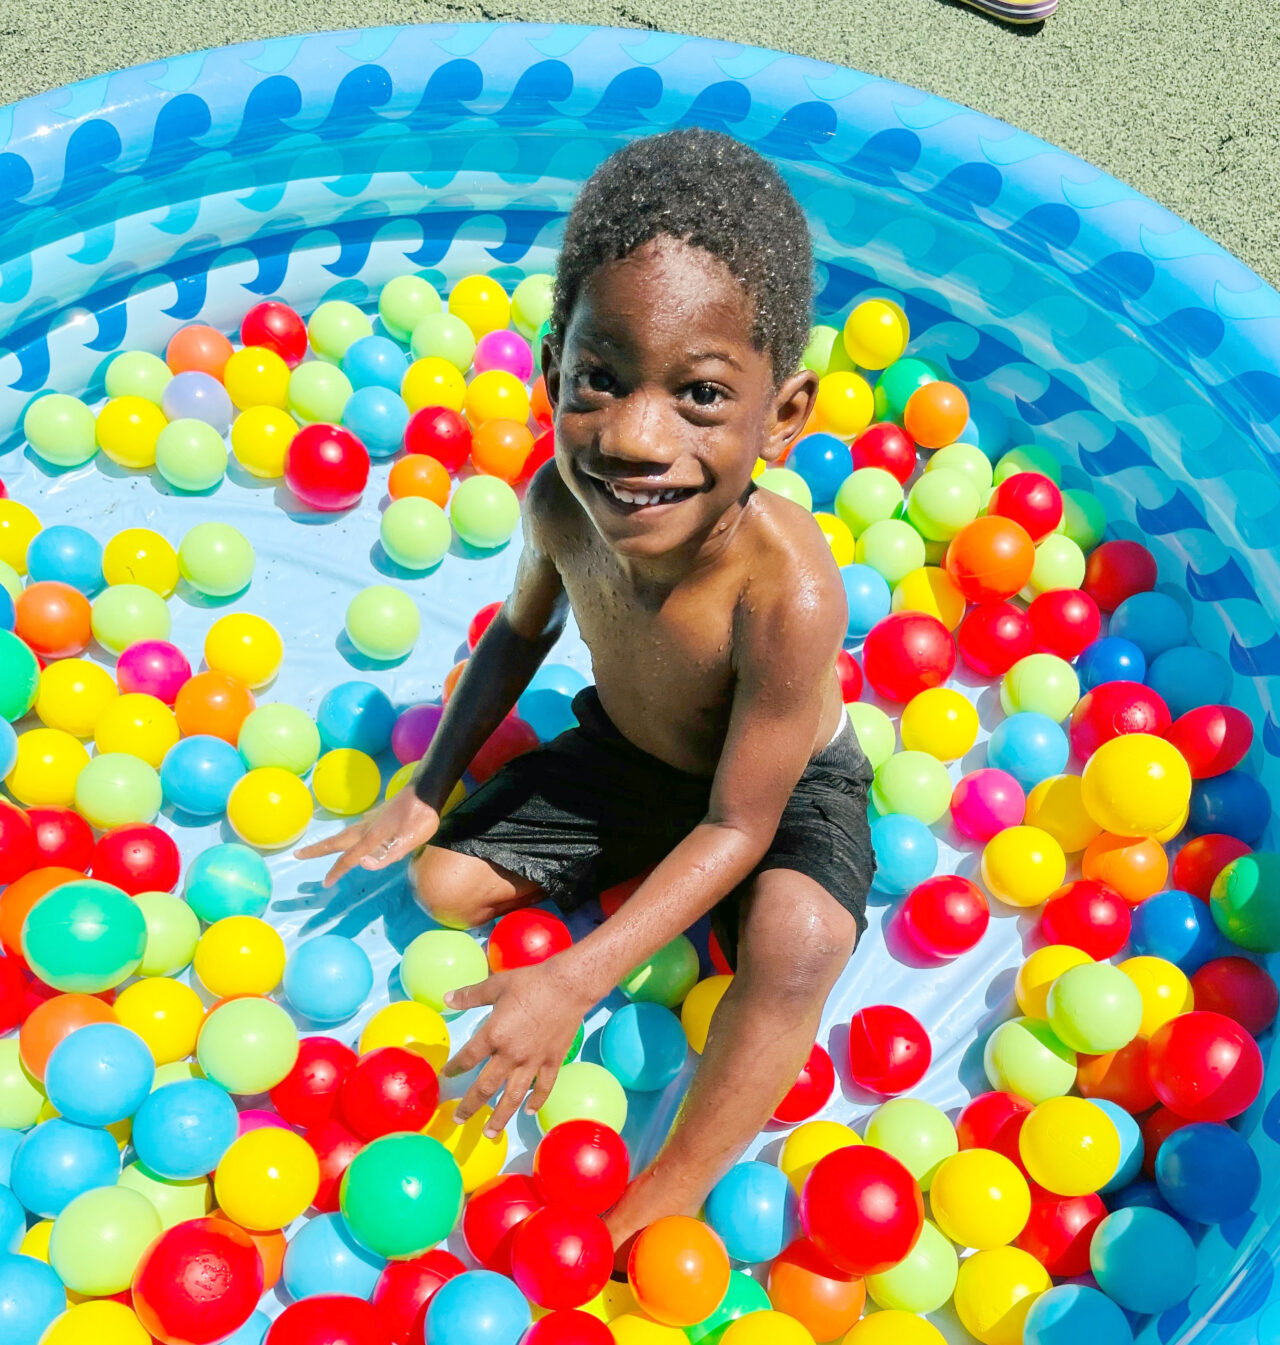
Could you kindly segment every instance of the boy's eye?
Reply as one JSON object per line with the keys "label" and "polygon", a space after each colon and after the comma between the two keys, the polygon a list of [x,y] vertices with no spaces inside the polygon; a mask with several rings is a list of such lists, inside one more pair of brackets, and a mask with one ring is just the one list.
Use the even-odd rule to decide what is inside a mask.
{"label": "boy's eye", "polygon": [[690,398],[696,406],[706,408],[712,407],[718,404],[723,398],[722,390],[715,384],[707,382],[695,382],[689,386],[687,391]]}
{"label": "boy's eye", "polygon": [[587,387],[592,391],[599,393],[609,393],[616,387],[616,380],[608,371],[602,368],[596,367],[585,372],[585,380]]}

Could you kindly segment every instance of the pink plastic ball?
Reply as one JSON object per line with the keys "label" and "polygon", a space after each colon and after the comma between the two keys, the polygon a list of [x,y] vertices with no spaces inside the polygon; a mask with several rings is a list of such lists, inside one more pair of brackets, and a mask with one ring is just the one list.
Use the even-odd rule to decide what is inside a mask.
{"label": "pink plastic ball", "polygon": [[402,766],[421,760],[434,736],[443,713],[443,706],[431,704],[413,705],[400,714],[393,728],[391,740],[392,751]]}
{"label": "pink plastic ball", "polygon": [[116,668],[116,680],[122,692],[152,695],[171,707],[175,702],[179,690],[192,676],[191,664],[181,650],[171,643],[161,640],[144,640],[128,646],[120,655]]}
{"label": "pink plastic ball", "polygon": [[510,373],[523,382],[527,382],[533,373],[533,357],[530,344],[515,332],[507,330],[497,330],[484,334],[477,343],[473,362],[475,371],[481,373],[496,369]]}
{"label": "pink plastic ball", "polygon": [[967,838],[984,843],[1006,828],[1021,824],[1025,813],[1025,793],[1016,779],[1006,772],[993,768],[983,768],[962,777],[953,790],[950,807],[953,821],[958,831]]}
{"label": "pink plastic ball", "polygon": [[240,1136],[265,1128],[272,1128],[284,1130],[292,1130],[291,1126],[275,1112],[264,1109],[255,1108],[240,1111],[238,1121],[238,1132]]}

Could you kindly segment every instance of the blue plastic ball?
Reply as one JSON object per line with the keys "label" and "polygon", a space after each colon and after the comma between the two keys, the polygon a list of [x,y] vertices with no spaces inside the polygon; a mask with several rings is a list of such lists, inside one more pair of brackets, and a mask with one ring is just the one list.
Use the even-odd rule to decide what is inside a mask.
{"label": "blue plastic ball", "polygon": [[48,1060],[44,1083],[50,1102],[65,1119],[89,1126],[109,1126],[134,1115],[151,1090],[155,1072],[154,1058],[143,1039],[130,1029],[115,1023],[92,1023],[75,1030],[55,1046]]}
{"label": "blue plastic ball", "polygon": [[42,1335],[51,1322],[67,1309],[66,1292],[60,1279],[48,1264],[31,1256],[5,1253],[0,1255],[0,1339],[7,1345],[37,1345]]}
{"label": "blue plastic ball", "polygon": [[298,946],[287,960],[283,981],[284,992],[293,1008],[304,1017],[315,1023],[327,1025],[345,1021],[361,1007],[373,988],[373,971],[368,954],[351,939],[340,935],[328,934],[309,939]]}
{"label": "blue plastic ball", "polygon": [[1134,954],[1158,957],[1173,963],[1189,976],[1218,954],[1223,942],[1206,904],[1188,893],[1172,889],[1154,895],[1133,908],[1130,942]]}
{"label": "blue plastic ball", "polygon": [[540,741],[545,742],[575,727],[578,722],[572,707],[572,697],[550,688],[534,688],[525,691],[516,702],[515,714],[532,728]]}
{"label": "blue plastic ball", "polygon": [[1107,682],[1119,680],[1142,682],[1147,673],[1147,661],[1141,649],[1130,640],[1109,636],[1094,641],[1083,650],[1076,661],[1075,668],[1083,693]]}
{"label": "blue plastic ball", "polygon": [[1191,636],[1187,611],[1177,599],[1165,593],[1150,591],[1135,594],[1121,602],[1110,617],[1107,631],[1112,636],[1126,639],[1139,646],[1149,665],[1161,654],[1186,643]]}
{"label": "blue plastic ball", "polygon": [[907,814],[892,814],[872,819],[870,827],[872,842],[877,865],[873,886],[890,896],[904,895],[933,874],[938,861],[938,842],[931,830],[920,820]]}
{"label": "blue plastic ball", "polygon": [[1121,1156],[1115,1173],[1100,1189],[1100,1193],[1107,1194],[1124,1189],[1141,1174],[1145,1152],[1145,1146],[1140,1127],[1132,1115],[1115,1103],[1105,1099],[1093,1098],[1093,1102],[1112,1120],[1120,1140]]}
{"label": "blue plastic ball", "polygon": [[132,1129],[132,1140],[138,1160],[157,1176],[167,1180],[186,1180],[210,1174],[238,1135],[238,1113],[235,1103],[224,1090],[206,1079],[191,1079],[165,1085],[150,1094],[135,1114]]}
{"label": "blue plastic ball", "polygon": [[409,366],[404,350],[396,343],[388,338],[371,335],[352,342],[341,359],[341,368],[355,390],[371,387],[380,387],[398,393]]}
{"label": "blue plastic ball", "polygon": [[810,489],[815,505],[829,504],[834,498],[841,485],[853,471],[850,447],[834,435],[827,433],[809,433],[797,441],[786,465],[802,477]]}
{"label": "blue plastic ball", "polygon": [[1147,671],[1146,684],[1161,696],[1175,719],[1198,706],[1227,703],[1232,683],[1232,672],[1227,662],[1217,654],[1197,646],[1185,645],[1165,651],[1151,662]]}
{"label": "blue plastic ball", "polygon": [[13,600],[7,589],[0,585],[0,630],[14,631],[16,619],[16,612]]}
{"label": "blue plastic ball", "polygon": [[260,855],[245,845],[231,842],[209,847],[197,855],[188,868],[184,889],[185,899],[203,922],[211,923],[230,915],[262,916],[270,902],[272,887],[270,871]]}
{"label": "blue plastic ball", "polygon": [[358,750],[375,757],[389,750],[397,712],[391,701],[381,689],[369,682],[351,681],[333,687],[323,698],[317,711],[316,720],[323,744],[329,750],[347,748]]}
{"label": "blue plastic ball", "polygon": [[342,412],[342,424],[364,444],[372,459],[381,459],[393,456],[402,447],[410,413],[407,405],[397,392],[384,387],[372,385],[357,389],[348,400]]}
{"label": "blue plastic ball", "polygon": [[6,1186],[10,1185],[11,1166],[13,1157],[25,1137],[24,1132],[5,1128],[0,1130],[0,1186]]}
{"label": "blue plastic ball", "polygon": [[18,749],[17,736],[9,722],[0,717],[0,778],[9,774],[17,760]]}
{"label": "blue plastic ball", "polygon": [[82,528],[69,525],[54,525],[43,529],[33,538],[28,549],[27,562],[30,579],[34,581],[52,580],[68,584],[89,597],[96,595],[105,585],[102,568],[103,548],[96,538]]}
{"label": "blue plastic ball", "polygon": [[552,663],[544,663],[535,672],[528,683],[527,690],[553,690],[571,698],[589,685],[589,679],[577,669],[566,664]]}
{"label": "blue plastic ball", "polygon": [[1031,710],[1012,714],[999,723],[991,734],[987,747],[988,765],[1009,773],[1028,792],[1043,780],[1061,773],[1066,765],[1070,751],[1069,740],[1062,727],[1046,715]]}
{"label": "blue plastic ball", "polygon": [[38,1125],[30,1131],[13,1157],[9,1183],[14,1195],[30,1213],[46,1219],[54,1218],[75,1197],[87,1191],[116,1184],[121,1168],[120,1149],[108,1130],[80,1125],[56,1116]]}
{"label": "blue plastic ball", "polygon": [[1211,778],[1194,781],[1191,794],[1188,827],[1196,834],[1221,833],[1233,836],[1252,847],[1260,840],[1270,820],[1271,804],[1267,791],[1259,780],[1238,768]]}
{"label": "blue plastic ball", "polygon": [[1249,1211],[1261,1188],[1261,1170],[1258,1157],[1247,1141],[1228,1125],[1195,1122],[1172,1133],[1161,1146],[1155,1160],[1155,1176],[1159,1191],[1174,1211],[1200,1223],[1215,1224],[1233,1220]]}
{"label": "blue plastic ball", "polygon": [[326,1213],[312,1219],[302,1225],[289,1241],[283,1258],[282,1281],[291,1298],[295,1300],[330,1294],[346,1295],[366,1299],[370,1297],[386,1264],[386,1260],[360,1246],[351,1236],[341,1214]]}
{"label": "blue plastic ball", "polygon": [[1124,1311],[1100,1290],[1064,1283],[1050,1289],[1036,1299],[1026,1317],[1023,1328],[1023,1345],[1103,1345],[1132,1345],[1134,1337]]}
{"label": "blue plastic ball", "polygon": [[603,1064],[626,1089],[639,1092],[656,1092],[664,1088],[679,1075],[689,1051],[687,1039],[679,1018],[662,1004],[633,1001],[613,1013],[604,1027],[600,1042],[600,1055]]}
{"label": "blue plastic ball", "polygon": [[218,1343],[221,1345],[263,1345],[266,1335],[272,1324],[270,1316],[260,1310],[255,1310],[248,1320],[236,1331]]}
{"label": "blue plastic ball", "polygon": [[1197,1249],[1185,1228],[1175,1219],[1152,1208],[1132,1207],[1109,1214],[1096,1228],[1090,1247],[1090,1265],[1101,1289],[1123,1308],[1142,1313],[1160,1313],[1184,1300],[1196,1284]]}
{"label": "blue plastic ball", "polygon": [[1108,1193],[1107,1204],[1112,1212],[1129,1208],[1142,1208],[1153,1209],[1172,1217],[1191,1231],[1190,1223],[1172,1209],[1164,1199],[1154,1181],[1143,1178],[1134,1181],[1124,1188]]}
{"label": "blue plastic ball", "polygon": [[160,771],[161,786],[166,800],[175,808],[198,818],[216,817],[224,813],[232,788],[248,771],[239,753],[229,742],[212,735],[195,735],[178,741],[165,755]]}
{"label": "blue plastic ball", "polygon": [[507,1277],[488,1270],[474,1270],[455,1276],[444,1283],[431,1298],[426,1315],[426,1336],[433,1345],[516,1345],[532,1322],[529,1305],[514,1283]]}
{"label": "blue plastic ball", "polygon": [[16,1253],[26,1233],[26,1216],[22,1205],[8,1186],[0,1186],[0,1253]]}
{"label": "blue plastic ball", "polygon": [[862,563],[843,567],[840,571],[848,605],[847,640],[861,641],[877,623],[890,613],[892,600],[890,587],[882,575],[871,567]]}
{"label": "blue plastic ball", "polygon": [[798,1202],[796,1193],[788,1177],[776,1166],[758,1161],[737,1163],[712,1189],[705,1203],[706,1221],[721,1238],[730,1257],[738,1261],[754,1263],[775,1258],[796,1234]]}

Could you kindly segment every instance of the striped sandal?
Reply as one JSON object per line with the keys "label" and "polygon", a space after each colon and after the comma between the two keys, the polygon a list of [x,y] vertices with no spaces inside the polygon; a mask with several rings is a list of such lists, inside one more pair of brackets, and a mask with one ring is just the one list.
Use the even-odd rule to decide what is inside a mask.
{"label": "striped sandal", "polygon": [[1043,21],[1056,11],[1058,0],[961,0],[980,12],[1012,24],[1027,25]]}

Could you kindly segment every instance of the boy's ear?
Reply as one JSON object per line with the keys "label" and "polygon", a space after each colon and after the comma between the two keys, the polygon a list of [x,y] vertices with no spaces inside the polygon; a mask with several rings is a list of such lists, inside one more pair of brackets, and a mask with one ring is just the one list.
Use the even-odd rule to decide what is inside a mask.
{"label": "boy's ear", "polygon": [[769,462],[777,461],[802,434],[814,407],[818,386],[818,376],[809,369],[802,369],[782,383],[775,392],[772,417],[762,457]]}
{"label": "boy's ear", "polygon": [[548,334],[542,341],[541,352],[541,363],[548,400],[553,412],[558,409],[560,389],[560,380],[559,345],[552,334]]}

